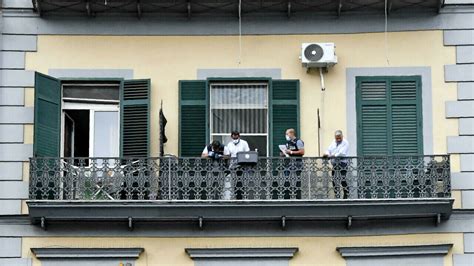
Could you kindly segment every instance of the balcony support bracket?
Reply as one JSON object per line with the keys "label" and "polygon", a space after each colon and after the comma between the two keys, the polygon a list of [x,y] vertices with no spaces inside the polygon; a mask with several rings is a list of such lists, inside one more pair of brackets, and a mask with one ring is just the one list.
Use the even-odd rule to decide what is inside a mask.
{"label": "balcony support bracket", "polygon": [[352,226],[352,216],[348,216],[347,219],[347,224],[346,227],[348,231]]}
{"label": "balcony support bracket", "polygon": [[40,224],[41,228],[46,231],[47,230],[46,227],[46,219],[43,215],[43,217],[41,217]]}
{"label": "balcony support bracket", "polygon": [[282,230],[286,230],[286,216],[282,216],[281,219],[281,226]]}
{"label": "balcony support bracket", "polygon": [[198,221],[198,225],[200,230],[203,230],[203,217],[201,216],[199,216]]}
{"label": "balcony support bracket", "polygon": [[436,216],[436,218],[435,225],[438,226],[441,222],[441,215],[439,212]]}
{"label": "balcony support bracket", "polygon": [[129,231],[133,231],[134,228],[133,219],[130,215],[128,218],[128,227]]}

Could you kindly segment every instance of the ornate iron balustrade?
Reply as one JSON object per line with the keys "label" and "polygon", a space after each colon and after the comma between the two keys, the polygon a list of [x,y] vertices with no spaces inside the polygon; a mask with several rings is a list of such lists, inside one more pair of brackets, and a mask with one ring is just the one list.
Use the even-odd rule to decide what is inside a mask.
{"label": "ornate iron balustrade", "polygon": [[318,157],[288,158],[260,158],[256,165],[238,165],[232,160],[213,161],[209,159],[168,157],[135,159],[119,158],[30,158],[30,181],[29,196],[31,200],[175,200],[284,200],[343,199],[341,198],[360,199],[437,198],[447,198],[451,196],[449,155],[432,155],[430,156],[395,156],[349,157],[337,160]]}

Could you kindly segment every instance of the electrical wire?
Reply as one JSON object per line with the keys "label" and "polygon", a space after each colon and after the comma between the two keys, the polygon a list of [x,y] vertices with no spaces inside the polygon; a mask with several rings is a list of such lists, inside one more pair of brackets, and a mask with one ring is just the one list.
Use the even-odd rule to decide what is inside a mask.
{"label": "electrical wire", "polygon": [[241,0],[239,0],[239,11],[238,9],[239,15],[238,13],[239,17],[239,51],[238,64],[240,67],[242,56],[242,23],[241,4]]}
{"label": "electrical wire", "polygon": [[387,65],[390,65],[389,55],[388,38],[388,0],[385,0],[385,6],[384,10],[385,16],[384,35],[385,49],[385,54]]}

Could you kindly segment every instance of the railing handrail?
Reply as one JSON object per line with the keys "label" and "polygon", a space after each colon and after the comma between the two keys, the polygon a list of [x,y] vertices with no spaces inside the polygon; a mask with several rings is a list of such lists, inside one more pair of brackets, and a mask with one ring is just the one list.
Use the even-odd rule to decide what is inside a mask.
{"label": "railing handrail", "polygon": [[85,199],[93,200],[105,198],[110,200],[121,199],[205,200],[232,199],[289,199],[386,198],[445,198],[451,196],[450,165],[450,156],[446,155],[414,155],[352,156],[331,158],[323,157],[259,157],[257,163],[250,165],[237,165],[234,157],[229,160],[215,160],[198,157],[144,157],[140,158],[124,157],[30,157],[30,199],[80,200]]}
{"label": "railing handrail", "polygon": [[[134,160],[167,159],[171,158],[182,159],[210,159],[197,156],[195,157],[174,156],[161,156],[139,157],[132,157],[128,156],[124,157],[63,157],[59,156],[55,157],[49,156],[45,156],[29,157],[30,160],[34,159],[51,160],[61,159],[64,160],[80,160],[82,159],[87,160],[92,159],[115,160]],[[371,155],[355,156],[351,156],[329,157],[330,158],[344,158],[348,159],[367,158],[397,158],[420,157],[442,157],[440,156],[450,157],[450,154],[402,154],[400,155]],[[294,157],[272,156],[259,156],[258,159],[328,159],[328,157],[320,156],[312,156]],[[229,159],[235,159],[233,158],[226,158]]]}

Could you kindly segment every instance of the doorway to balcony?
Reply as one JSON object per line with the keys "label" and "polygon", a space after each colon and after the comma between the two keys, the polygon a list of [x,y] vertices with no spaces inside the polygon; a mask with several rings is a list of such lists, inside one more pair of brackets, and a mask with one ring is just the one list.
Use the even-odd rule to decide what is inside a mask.
{"label": "doorway to balcony", "polygon": [[117,84],[93,84],[89,83],[64,83],[62,90],[63,95],[62,110],[62,135],[62,155],[65,157],[118,157],[120,144],[119,87]]}

